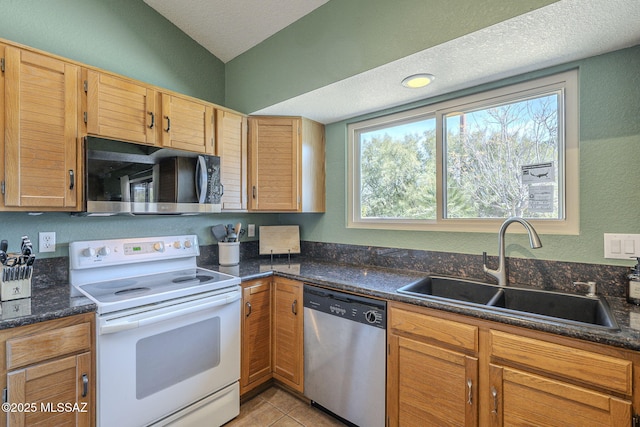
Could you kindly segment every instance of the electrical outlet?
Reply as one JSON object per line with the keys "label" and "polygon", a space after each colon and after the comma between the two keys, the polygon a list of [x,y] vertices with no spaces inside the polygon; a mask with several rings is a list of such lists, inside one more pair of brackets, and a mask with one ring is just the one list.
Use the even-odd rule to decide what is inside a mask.
{"label": "electrical outlet", "polygon": [[255,237],[255,224],[248,224],[248,230],[247,237]]}
{"label": "electrical outlet", "polygon": [[38,247],[40,253],[47,252],[56,252],[56,232],[39,232],[39,249]]}

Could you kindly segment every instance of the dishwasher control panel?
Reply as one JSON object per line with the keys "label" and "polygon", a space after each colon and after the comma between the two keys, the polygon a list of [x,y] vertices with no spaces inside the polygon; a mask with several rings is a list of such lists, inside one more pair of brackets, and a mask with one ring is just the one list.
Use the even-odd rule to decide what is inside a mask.
{"label": "dishwasher control panel", "polygon": [[310,309],[322,312],[349,320],[376,327],[386,329],[386,302],[364,297],[334,291],[309,285],[304,285],[304,307]]}

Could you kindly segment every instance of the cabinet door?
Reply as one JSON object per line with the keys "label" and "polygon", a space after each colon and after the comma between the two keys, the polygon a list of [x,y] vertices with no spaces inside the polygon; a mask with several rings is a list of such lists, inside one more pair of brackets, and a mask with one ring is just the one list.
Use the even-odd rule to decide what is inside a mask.
{"label": "cabinet door", "polygon": [[8,403],[19,405],[23,404],[26,410],[8,412],[7,426],[50,425],[90,426],[93,418],[93,412],[91,401],[93,386],[89,381],[92,377],[91,366],[91,353],[87,352],[77,355],[71,356],[13,371],[7,374]]}
{"label": "cabinet door", "polygon": [[86,86],[87,96],[87,133],[91,135],[153,145],[156,143],[156,126],[159,120],[156,114],[156,91],[136,82],[91,70],[88,69]]}
{"label": "cabinet door", "polygon": [[389,345],[387,390],[389,426],[423,426],[427,425],[448,426],[477,426],[478,418],[478,358],[395,335],[390,333],[388,337]]}
{"label": "cabinet door", "polygon": [[632,413],[631,402],[608,395],[540,376],[496,365],[490,365],[490,398],[491,426],[537,426],[560,427],[573,425],[585,427],[592,426],[630,426]]}
{"label": "cabinet door", "polygon": [[166,94],[161,94],[162,104],[162,145],[173,148],[213,155],[215,150],[213,136],[213,106],[208,104]]}
{"label": "cabinet door", "polygon": [[78,202],[76,181],[79,177],[77,149],[79,67],[50,57],[7,46],[5,53],[5,189],[4,204],[8,207],[53,208],[76,208]]}
{"label": "cabinet door", "polygon": [[216,110],[216,130],[217,154],[221,159],[221,181],[224,187],[224,193],[221,199],[222,210],[247,210],[247,120],[244,116],[221,110]]}
{"label": "cabinet door", "polygon": [[274,377],[298,391],[303,392],[303,283],[278,277],[274,277],[274,340],[273,373]]}
{"label": "cabinet door", "polygon": [[250,136],[251,186],[250,206],[252,210],[269,211],[295,211],[299,210],[300,196],[299,186],[300,180],[300,146],[299,142],[300,134],[300,118],[279,118],[267,117],[265,118],[250,118],[249,127]]}
{"label": "cabinet door", "polygon": [[272,326],[271,295],[272,289],[270,279],[256,281],[243,286],[243,298],[244,308],[242,326],[241,382],[241,395],[271,378],[272,358],[271,336]]}

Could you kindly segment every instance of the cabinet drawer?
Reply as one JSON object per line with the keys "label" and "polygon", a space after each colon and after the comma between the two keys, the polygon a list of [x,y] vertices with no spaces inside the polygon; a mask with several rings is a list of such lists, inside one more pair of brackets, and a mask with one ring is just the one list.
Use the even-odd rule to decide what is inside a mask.
{"label": "cabinet drawer", "polygon": [[416,337],[421,337],[441,343],[474,352],[478,352],[478,328],[474,326],[430,316],[428,315],[391,307],[389,311],[389,328],[393,333],[402,335],[407,334]]}
{"label": "cabinet drawer", "polygon": [[518,336],[503,332],[491,330],[490,334],[492,359],[512,362],[517,365],[526,367],[595,386],[628,395],[632,394],[632,362],[626,360],[589,351],[536,339]]}
{"label": "cabinet drawer", "polygon": [[90,323],[81,323],[81,324],[69,326],[57,329],[41,332],[31,335],[10,339],[6,341],[6,345],[7,371],[20,367],[29,365],[58,357],[64,355],[90,350],[91,346],[91,327]]}

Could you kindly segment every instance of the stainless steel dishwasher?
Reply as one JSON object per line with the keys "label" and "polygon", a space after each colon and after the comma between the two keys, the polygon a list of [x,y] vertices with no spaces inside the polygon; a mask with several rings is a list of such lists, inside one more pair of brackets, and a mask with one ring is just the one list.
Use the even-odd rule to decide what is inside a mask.
{"label": "stainless steel dishwasher", "polygon": [[386,402],[385,385],[386,361],[386,302],[373,299],[361,297],[308,285],[304,286],[304,394],[311,400],[313,405],[329,411],[351,424],[363,427],[384,427]]}

